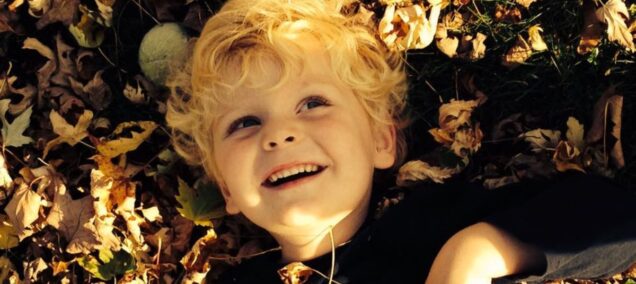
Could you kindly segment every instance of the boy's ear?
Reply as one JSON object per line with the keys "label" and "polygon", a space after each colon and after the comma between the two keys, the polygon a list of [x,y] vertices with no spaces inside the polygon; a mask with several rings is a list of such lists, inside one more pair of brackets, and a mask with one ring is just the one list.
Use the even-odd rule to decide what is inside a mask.
{"label": "boy's ear", "polygon": [[386,169],[391,167],[395,163],[396,155],[396,127],[393,125],[379,125],[375,127],[375,132],[374,136],[376,149],[375,148],[374,163],[374,167],[378,169]]}
{"label": "boy's ear", "polygon": [[219,187],[222,194],[224,198],[226,206],[226,212],[231,215],[234,215],[240,213],[240,211],[238,207],[233,200],[231,195],[225,184],[221,184]]}

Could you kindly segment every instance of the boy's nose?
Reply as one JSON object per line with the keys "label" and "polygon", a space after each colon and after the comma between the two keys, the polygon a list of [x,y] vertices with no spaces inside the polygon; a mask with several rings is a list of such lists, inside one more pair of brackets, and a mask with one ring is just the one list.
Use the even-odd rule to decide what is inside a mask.
{"label": "boy's nose", "polygon": [[281,144],[286,144],[294,141],[296,137],[292,136],[288,136],[284,138],[286,139],[282,139],[282,141],[276,141],[270,140],[267,145],[266,149],[272,150],[273,149],[278,147],[280,143]]}

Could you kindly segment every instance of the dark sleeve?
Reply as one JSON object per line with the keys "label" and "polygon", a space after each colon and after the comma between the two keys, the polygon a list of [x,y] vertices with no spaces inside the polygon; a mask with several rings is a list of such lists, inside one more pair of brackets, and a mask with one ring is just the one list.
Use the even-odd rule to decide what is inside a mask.
{"label": "dark sleeve", "polygon": [[523,186],[502,189],[503,196],[517,190],[521,192],[537,191],[538,193],[527,200],[492,215],[485,220],[524,242],[540,249],[545,255],[546,265],[544,270],[530,274],[498,279],[492,283],[514,283],[522,280],[531,283],[540,283],[547,280],[574,278],[582,279],[605,278],[628,269],[631,264],[636,263],[636,215],[633,208],[636,203],[636,196],[633,192],[619,187],[606,179],[587,175],[570,173],[560,178],[554,183],[541,185],[542,188],[530,188]]}

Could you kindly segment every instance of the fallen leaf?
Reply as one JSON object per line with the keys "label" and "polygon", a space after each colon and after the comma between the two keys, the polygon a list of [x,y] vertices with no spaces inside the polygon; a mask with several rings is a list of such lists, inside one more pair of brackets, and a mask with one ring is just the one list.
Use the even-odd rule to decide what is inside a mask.
{"label": "fallen leaf", "polygon": [[471,61],[475,61],[481,59],[485,56],[486,46],[484,43],[487,38],[487,36],[483,34],[478,32],[474,37],[470,35],[465,35],[462,39],[459,49],[459,56],[466,59]]}
{"label": "fallen leaf", "polygon": [[29,7],[29,14],[35,18],[39,18],[49,10],[51,2],[51,0],[30,0],[28,1]]}
{"label": "fallen leaf", "polygon": [[529,37],[528,42],[534,51],[544,51],[548,49],[548,48],[541,35],[540,32],[543,32],[543,29],[539,26],[541,25],[537,24],[532,26],[528,29],[528,33]]}
{"label": "fallen leaf", "polygon": [[527,10],[530,6],[530,5],[537,1],[538,0],[515,0],[516,3],[520,5],[525,7]]}
{"label": "fallen leaf", "polygon": [[6,161],[2,152],[0,152],[0,188],[6,188],[4,189],[10,188],[13,184],[13,180],[9,174]]}
{"label": "fallen leaf", "polygon": [[510,69],[514,69],[524,62],[532,55],[533,51],[531,46],[527,42],[524,38],[518,35],[517,40],[514,45],[510,48],[502,60],[502,65]]}
{"label": "fallen leaf", "polygon": [[214,229],[209,228],[207,231],[206,235],[197,240],[190,251],[180,260],[186,270],[186,274],[185,281],[191,283],[201,283],[201,281],[209,271],[210,267],[208,259],[211,255],[213,245],[216,244],[218,238]]}
{"label": "fallen leaf", "polygon": [[101,25],[100,25],[90,16],[82,11],[82,15],[79,22],[76,24],[71,24],[68,28],[69,32],[72,34],[79,46],[87,48],[95,48],[100,46],[104,40],[104,31]]}
{"label": "fallen leaf", "polygon": [[[17,246],[19,243],[18,231],[14,227],[8,220],[8,218],[6,215],[0,214],[0,250],[7,250]],[[1,275],[0,279],[2,279]]]}
{"label": "fallen leaf", "polygon": [[192,188],[186,183],[180,179],[178,180],[179,186],[179,195],[175,196],[181,207],[177,207],[178,212],[184,217],[191,220],[198,225],[212,227],[213,225],[211,219],[221,217],[225,215],[223,198],[216,187],[209,186],[205,187],[199,187],[198,190]]}
{"label": "fallen leaf", "polygon": [[465,158],[466,157],[477,152],[481,145],[481,142],[483,138],[483,134],[477,122],[474,128],[467,127],[461,129],[454,134],[453,141],[449,148],[459,157]]}
{"label": "fallen leaf", "polygon": [[95,212],[93,208],[93,198],[90,196],[86,196],[77,200],[73,200],[67,192],[66,187],[60,180],[54,180],[56,191],[53,201],[53,205],[47,219],[47,223],[58,230],[68,242],[66,249],[67,252],[73,254],[81,253],[88,254],[93,248],[99,244],[96,234],[96,230],[91,223],[91,218],[95,217]]}
{"label": "fallen leaf", "polygon": [[[131,138],[124,137],[104,142],[99,142],[96,147],[98,152],[102,155],[109,158],[113,158],[125,153],[135,150],[144,140],[148,138],[157,127],[156,123],[152,121],[137,121],[133,122],[126,122],[119,124],[113,132],[113,135],[117,135],[121,134],[127,129],[131,134]],[[140,127],[141,131],[137,130]]]}
{"label": "fallen leaf", "polygon": [[503,5],[497,4],[495,8],[495,20],[499,22],[517,23],[517,22],[521,21],[522,17],[521,11],[516,7],[510,8],[507,7]]}
{"label": "fallen leaf", "polygon": [[78,264],[87,271],[91,273],[95,277],[106,281],[113,280],[116,276],[125,274],[126,273],[134,271],[136,267],[136,262],[134,257],[128,252],[122,249],[114,252],[107,249],[100,250],[97,258],[91,255],[87,255],[78,259]]}
{"label": "fallen leaf", "polygon": [[570,170],[575,170],[585,172],[585,171],[580,164],[580,160],[579,158],[580,154],[580,150],[578,149],[568,141],[560,141],[556,148],[554,153],[552,159],[555,164],[558,171],[563,172]]}
{"label": "fallen leaf", "polygon": [[277,271],[281,279],[284,284],[301,284],[306,283],[309,279],[309,277],[313,274],[313,270],[300,262],[292,262]]}
{"label": "fallen leaf", "polygon": [[0,283],[7,283],[7,282],[12,284],[15,282],[10,281],[9,275],[11,274],[11,278],[18,274],[15,270],[15,266],[11,263],[10,259],[3,255],[4,256],[0,256]]}
{"label": "fallen leaf", "polygon": [[62,22],[66,26],[71,24],[74,16],[78,9],[80,2],[79,0],[52,0],[50,9],[36,22],[36,26],[39,31],[46,26],[52,23],[58,22]]}
{"label": "fallen leaf", "polygon": [[[602,140],[604,153],[609,152],[617,168],[622,168],[625,163],[622,149],[621,136],[623,96],[618,95],[615,84],[607,88],[601,97],[596,103],[593,110],[593,120],[592,125],[585,138],[586,144],[596,143]],[[614,144],[608,145],[611,141],[608,141],[607,136],[608,132],[615,140]],[[606,122],[612,122],[611,130],[607,130],[610,126]]]}
{"label": "fallen leaf", "polygon": [[23,112],[28,107],[32,105],[32,99],[37,93],[37,88],[32,85],[27,83],[26,85],[19,88],[14,87],[14,82],[15,84],[18,78],[16,76],[12,76],[6,79],[6,83],[1,86],[0,88],[7,86],[7,94],[0,93],[0,96],[3,97],[9,96],[9,94],[18,95],[22,96],[18,103],[15,99],[12,99],[13,104],[12,102],[9,106],[9,114],[15,115]]}
{"label": "fallen leaf", "polygon": [[519,136],[531,145],[532,151],[536,153],[548,150],[554,150],[560,142],[561,132],[557,130],[539,129],[535,129],[524,133]]}
{"label": "fallen leaf", "polygon": [[[415,4],[408,6],[397,8],[395,4],[391,4],[386,8],[385,13],[379,24],[379,31],[381,39],[391,48],[400,51],[410,49],[419,49],[424,48],[432,42],[436,33],[437,25],[441,7],[441,3],[432,3],[427,9],[421,4]],[[427,19],[426,15],[428,9],[429,15]]]}
{"label": "fallen leaf", "polygon": [[9,108],[10,101],[9,99],[0,100],[0,119],[3,125],[1,131],[3,139],[3,147],[10,146],[19,147],[23,145],[31,143],[35,141],[30,137],[23,135],[23,132],[29,127],[32,111],[32,107],[27,108],[23,113],[19,115],[10,123],[7,121],[6,114]]}
{"label": "fallen leaf", "polygon": [[566,132],[566,137],[569,143],[570,143],[578,149],[580,150],[584,149],[585,145],[584,138],[584,127],[577,119],[573,117],[569,117],[567,121],[568,130]]}
{"label": "fallen leaf", "polygon": [[48,47],[43,44],[35,38],[27,38],[23,44],[23,49],[29,49],[37,51],[41,55],[48,59],[48,61],[38,69],[37,75],[38,81],[38,95],[42,96],[49,87],[51,82],[50,78],[52,77],[58,66],[56,57],[52,50]]}
{"label": "fallen leaf", "polygon": [[141,86],[139,81],[137,81],[137,84],[136,88],[127,83],[126,84],[122,93],[127,99],[136,104],[142,104],[146,103],[146,97]]}
{"label": "fallen leaf", "polygon": [[91,80],[85,84],[83,84],[72,77],[68,77],[68,81],[70,85],[74,92],[86,102],[91,105],[92,108],[98,111],[106,109],[110,104],[112,100],[112,92],[109,86],[103,81],[102,76],[104,70],[99,70],[101,71],[96,72]]}
{"label": "fallen leaf", "polygon": [[64,143],[74,146],[87,136],[88,136],[87,130],[93,118],[93,113],[89,110],[85,110],[79,118],[75,126],[71,126],[61,115],[54,110],[50,111],[49,118],[53,127],[53,132],[60,136],[48,142],[45,147],[43,156],[46,157],[50,149],[57,145]]}
{"label": "fallen leaf", "polygon": [[156,221],[163,222],[162,219],[162,215],[161,217],[160,212],[157,206],[153,206],[153,207],[141,209],[143,217],[149,221],[150,222],[154,222]]}
{"label": "fallen leaf", "polygon": [[582,7],[583,19],[584,22],[580,37],[579,44],[577,48],[577,53],[582,55],[586,54],[590,52],[597,47],[600,42],[603,30],[601,23],[598,19],[596,15],[596,7],[593,0],[585,0]]}
{"label": "fallen leaf", "polygon": [[484,188],[489,189],[493,189],[520,182],[519,178],[515,175],[510,175],[512,176],[505,176],[497,178],[489,178],[484,180],[482,184],[483,184]]}
{"label": "fallen leaf", "polygon": [[627,24],[629,20],[629,13],[623,0],[608,0],[606,3],[596,10],[596,15],[598,20],[608,25],[607,28],[608,39],[611,41],[615,41],[630,51],[635,51],[636,47],[634,43],[634,39],[628,29]]}
{"label": "fallen leaf", "polygon": [[411,182],[424,181],[430,178],[433,182],[440,183],[444,183],[444,180],[450,178],[454,174],[458,172],[458,169],[454,168],[444,168],[432,166],[427,163],[423,161],[418,160],[414,160],[406,163],[400,167],[396,183],[399,186],[404,186]]}
{"label": "fallen leaf", "polygon": [[26,264],[24,269],[25,275],[25,283],[40,283],[45,279],[41,279],[41,273],[45,270],[49,268],[45,261],[40,257],[39,257],[34,260],[30,261]]}
{"label": "fallen leaf", "polygon": [[439,109],[439,117],[438,117],[440,128],[450,133],[456,131],[461,126],[470,123],[470,118],[475,107],[477,107],[478,103],[476,100],[458,100],[452,99],[449,103],[443,104]]}
{"label": "fallen leaf", "polygon": [[15,192],[11,200],[4,209],[10,221],[15,229],[17,230],[20,241],[29,236],[33,233],[29,228],[31,224],[35,222],[38,218],[38,214],[40,209],[42,198],[40,195],[30,189],[28,185],[22,183]]}

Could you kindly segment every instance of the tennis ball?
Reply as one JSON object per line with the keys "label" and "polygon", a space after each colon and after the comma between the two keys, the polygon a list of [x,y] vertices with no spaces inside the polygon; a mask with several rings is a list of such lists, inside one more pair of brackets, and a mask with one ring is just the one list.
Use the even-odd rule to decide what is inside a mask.
{"label": "tennis ball", "polygon": [[139,49],[139,64],[144,75],[153,82],[159,85],[164,85],[167,77],[170,71],[170,67],[179,67],[179,64],[183,64],[186,59],[188,46],[188,36],[186,30],[180,25],[176,23],[162,23],[154,27],[147,32],[142,40]]}

